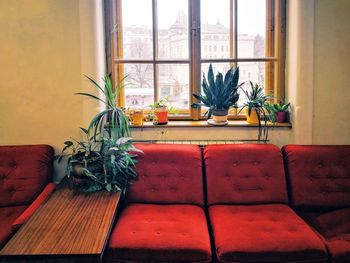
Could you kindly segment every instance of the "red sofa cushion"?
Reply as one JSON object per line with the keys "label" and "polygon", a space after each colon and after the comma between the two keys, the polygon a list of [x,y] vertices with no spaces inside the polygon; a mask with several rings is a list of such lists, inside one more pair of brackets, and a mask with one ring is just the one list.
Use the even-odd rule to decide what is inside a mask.
{"label": "red sofa cushion", "polygon": [[145,152],[139,156],[136,168],[138,175],[138,180],[131,185],[127,195],[128,202],[135,203],[161,203],[165,204],[174,203],[186,203],[202,205],[204,201],[201,151],[199,146],[191,145],[180,145],[154,144],[140,144],[135,146]]}
{"label": "red sofa cushion", "polygon": [[205,167],[207,179],[208,204],[246,204],[269,203],[273,202],[286,203],[287,199],[286,187],[283,163],[282,155],[280,151],[276,146],[267,144],[240,144],[235,145],[210,145],[205,147],[204,152]]}
{"label": "red sofa cushion", "polygon": [[327,246],[332,258],[332,262],[337,263],[349,263],[350,261],[350,234],[346,234],[336,238],[331,239],[326,241]]}
{"label": "red sofa cushion", "polygon": [[303,216],[322,236],[331,255],[333,262],[341,263],[350,262],[350,207],[347,208],[334,210],[334,211],[323,213],[302,213]]}
{"label": "red sofa cushion", "polygon": [[12,233],[12,224],[18,216],[22,214],[22,212],[28,207],[24,206],[13,206],[11,207],[0,207],[0,248],[2,248],[6,243],[10,237]]}
{"label": "red sofa cushion", "polygon": [[143,204],[130,204],[123,210],[110,238],[109,247],[107,255],[107,262],[114,262],[160,262],[164,261],[171,262],[211,262],[211,255],[209,235],[205,215],[201,207],[193,205],[165,205]]}
{"label": "red sofa cushion", "polygon": [[211,224],[212,224],[217,256],[220,262],[285,262],[298,261],[327,262],[327,255],[325,247],[321,240],[302,219],[297,216],[288,206],[280,204],[270,205],[258,205],[244,206],[222,205],[214,205],[209,208],[209,215]]}
{"label": "red sofa cushion", "polygon": [[287,172],[290,185],[292,205],[298,208],[305,207],[341,207],[350,206],[350,146],[315,146],[287,145],[282,150],[285,157]]}
{"label": "red sofa cushion", "polygon": [[53,149],[47,145],[32,145],[28,146],[0,146],[0,206],[28,205],[34,201],[34,200],[52,178],[52,171]]}

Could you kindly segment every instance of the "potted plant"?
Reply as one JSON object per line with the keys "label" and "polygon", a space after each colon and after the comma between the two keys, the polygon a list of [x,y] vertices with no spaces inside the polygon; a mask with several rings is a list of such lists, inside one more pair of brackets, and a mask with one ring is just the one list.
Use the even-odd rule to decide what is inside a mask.
{"label": "potted plant", "polygon": [[240,111],[245,110],[246,115],[248,123],[253,124],[258,124],[258,141],[262,141],[266,142],[268,138],[268,128],[267,121],[270,120],[268,112],[268,107],[267,101],[273,97],[269,95],[265,95],[263,87],[257,84],[253,84],[253,82],[249,81],[250,86],[252,90],[248,91],[243,89],[242,90],[245,95],[247,99]]}
{"label": "potted plant", "polygon": [[[119,191],[125,193],[130,180],[137,177],[134,167],[136,160],[136,153],[141,152],[133,146],[131,138],[124,135],[130,135],[129,123],[124,111],[116,104],[118,92],[124,87],[120,81],[114,88],[109,74],[103,78],[105,86],[104,88],[100,87],[95,81],[87,77],[93,84],[104,96],[100,98],[92,94],[86,93],[76,93],[96,100],[103,103],[107,108],[96,115],[92,120],[88,129],[81,128],[86,137],[86,141],[78,141],[74,139],[66,141],[61,155],[56,158],[61,161],[64,156],[68,156],[67,171],[67,176],[73,179],[73,189],[78,189],[85,192],[93,192],[102,190],[113,191]],[[66,153],[67,149],[71,152]],[[80,179],[77,182],[76,178]]]}
{"label": "potted plant", "polygon": [[152,112],[148,117],[148,119],[152,119],[154,124],[156,125],[160,125],[167,124],[168,122],[168,117],[169,113],[177,114],[175,113],[177,112],[173,106],[170,106],[168,97],[164,97],[166,98],[162,98],[158,101],[153,104],[150,105]]}
{"label": "potted plant", "polygon": [[144,117],[144,113],[142,109],[139,109],[135,110],[131,110],[129,113],[130,118],[131,122],[132,125],[137,126],[142,126],[143,124]]}
{"label": "potted plant", "polygon": [[286,122],[287,115],[289,106],[290,106],[290,103],[283,103],[282,102],[278,103],[272,104],[272,111],[275,119],[277,123],[282,123]]}
{"label": "potted plant", "polygon": [[103,133],[107,132],[107,136],[111,137],[118,138],[126,136],[130,136],[129,121],[124,112],[123,109],[118,106],[117,101],[118,94],[120,93],[120,90],[124,88],[124,83],[125,77],[121,80],[113,87],[111,76],[110,73],[103,78],[104,84],[104,89],[95,81],[89,77],[85,76],[93,85],[98,91],[102,93],[103,97],[98,97],[92,94],[79,92],[74,94],[86,96],[95,100],[102,103],[105,107],[103,111],[97,114],[92,120],[89,127],[89,130],[92,129],[94,138],[99,134],[103,135]]}
{"label": "potted plant", "polygon": [[193,94],[194,97],[202,103],[195,103],[196,106],[202,105],[208,107],[208,111],[206,113],[208,120],[213,116],[213,122],[209,121],[209,123],[216,125],[222,125],[227,123],[227,119],[228,111],[231,107],[237,107],[236,103],[238,102],[239,96],[238,89],[242,84],[238,85],[239,75],[239,67],[235,70],[232,68],[226,72],[225,77],[220,73],[217,74],[215,79],[214,76],[213,69],[211,64],[210,64],[207,77],[203,74],[202,88],[204,94]]}
{"label": "potted plant", "polygon": [[86,141],[79,141],[73,138],[64,142],[64,147],[60,155],[55,156],[59,164],[65,156],[67,159],[67,171],[66,173],[68,178],[72,178],[73,187],[86,187],[90,180],[85,174],[85,170],[88,170],[92,173],[102,172],[103,168],[101,155],[100,151],[100,147],[99,143],[94,142],[90,136],[88,130],[84,128],[80,128],[86,137]]}

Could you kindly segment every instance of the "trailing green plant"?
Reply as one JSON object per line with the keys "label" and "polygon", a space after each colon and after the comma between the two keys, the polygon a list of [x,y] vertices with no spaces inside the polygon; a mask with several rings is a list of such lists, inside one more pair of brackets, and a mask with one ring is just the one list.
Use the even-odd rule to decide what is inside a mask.
{"label": "trailing green plant", "polygon": [[268,126],[267,121],[269,121],[270,117],[268,113],[268,108],[267,104],[268,100],[274,97],[270,95],[265,95],[264,88],[263,86],[259,86],[257,83],[253,84],[253,82],[249,81],[250,86],[251,90],[249,91],[245,90],[241,88],[247,100],[242,106],[240,112],[245,108],[249,109],[248,110],[248,115],[250,116],[252,111],[255,110],[258,120],[258,141],[263,141],[266,143],[268,139]]}
{"label": "trailing green plant", "polygon": [[[68,164],[78,162],[88,163],[100,159],[101,155],[100,154],[100,145],[93,140],[89,135],[89,133],[87,129],[80,127],[80,130],[84,133],[85,141],[79,141],[73,138],[64,142],[64,147],[60,155],[55,155],[55,159],[60,163],[64,157],[68,158]],[[68,170],[68,174],[70,174],[70,170]],[[69,169],[69,164],[68,167]]]}
{"label": "trailing green plant", "polygon": [[235,70],[232,68],[227,71],[224,78],[222,73],[218,73],[215,79],[213,69],[211,64],[210,64],[207,76],[207,79],[203,73],[202,87],[204,94],[192,94],[201,103],[194,103],[194,107],[202,105],[208,107],[208,111],[206,113],[208,119],[210,118],[214,110],[228,110],[232,107],[237,107],[237,102],[239,98],[238,88],[244,83],[238,85],[239,77],[239,67]]}
{"label": "trailing green plant", "polygon": [[123,109],[118,106],[117,101],[118,96],[120,92],[124,87],[124,81],[127,76],[123,78],[113,87],[111,76],[112,75],[108,74],[103,78],[104,85],[104,89],[94,80],[87,76],[85,76],[93,85],[98,91],[102,93],[102,97],[95,96],[94,94],[78,92],[74,94],[86,96],[95,100],[102,103],[105,107],[105,109],[97,114],[92,120],[89,126],[88,131],[93,130],[93,134],[95,141],[99,134],[104,134],[102,133],[107,132],[109,137],[119,138],[126,136],[130,136],[129,121],[124,112]]}
{"label": "trailing green plant", "polygon": [[93,192],[102,190],[106,190],[110,192],[118,191],[125,193],[130,181],[137,178],[135,167],[137,153],[142,152],[133,146],[130,135],[129,122],[122,109],[117,104],[117,98],[123,86],[124,77],[114,88],[110,75],[106,75],[103,79],[104,83],[104,89],[100,86],[92,79],[86,76],[94,86],[104,96],[100,97],[87,93],[77,93],[75,94],[86,96],[104,104],[106,108],[95,116],[90,123],[88,129],[80,128],[84,135],[84,140],[80,141],[73,139],[65,141],[61,155],[55,156],[59,163],[63,157],[67,157],[67,177],[72,177],[73,185],[75,180],[83,180],[79,190],[86,192]]}
{"label": "trailing green plant", "polygon": [[137,179],[137,175],[135,168],[137,153],[141,153],[143,152],[134,147],[131,140],[131,137],[122,137],[118,139],[108,138],[103,138],[103,145],[101,149],[102,164],[103,168],[101,172],[93,173],[89,169],[84,169],[85,175],[91,178],[93,183],[86,188],[85,191],[95,191],[106,190],[110,192],[114,192],[118,191],[125,194],[131,180]]}

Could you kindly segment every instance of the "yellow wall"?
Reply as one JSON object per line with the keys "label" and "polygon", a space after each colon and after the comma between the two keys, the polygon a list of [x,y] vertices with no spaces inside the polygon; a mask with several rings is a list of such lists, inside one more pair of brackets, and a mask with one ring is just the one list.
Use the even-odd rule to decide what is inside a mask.
{"label": "yellow wall", "polygon": [[350,110],[349,106],[350,100],[350,23],[349,15],[350,11],[350,0],[316,0],[315,5],[314,58],[314,70],[313,123],[313,143],[318,144],[350,144]]}
{"label": "yellow wall", "polygon": [[81,91],[80,31],[79,22],[79,2],[72,0],[9,0],[0,2],[0,136],[0,144],[31,144],[46,143],[61,149],[63,141],[72,136],[78,136],[78,128],[81,124],[83,115],[81,103],[81,99],[72,93]]}

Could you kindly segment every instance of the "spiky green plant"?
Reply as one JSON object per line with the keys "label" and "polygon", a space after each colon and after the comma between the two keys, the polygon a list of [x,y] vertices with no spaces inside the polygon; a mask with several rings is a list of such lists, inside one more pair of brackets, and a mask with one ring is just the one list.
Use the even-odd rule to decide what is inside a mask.
{"label": "spiky green plant", "polygon": [[[85,76],[103,96],[99,97],[93,94],[80,92],[75,94],[86,96],[104,104],[105,109],[94,117],[90,123],[88,129],[81,128],[85,135],[86,141],[78,141],[74,139],[66,141],[61,155],[56,157],[59,162],[63,157],[67,157],[67,176],[74,178],[86,176],[84,185],[77,186],[84,192],[93,192],[103,190],[125,192],[131,180],[137,178],[135,167],[137,152],[142,152],[133,146],[130,136],[129,121],[124,112],[117,104],[117,98],[123,86],[124,78],[113,87],[112,80],[110,75],[106,75],[103,79],[104,85],[104,89],[95,81],[89,77]],[[70,150],[69,154],[64,151]]]}
{"label": "spiky green plant", "polygon": [[193,94],[194,97],[202,103],[196,103],[193,105],[200,106],[198,105],[206,106],[209,108],[206,114],[209,120],[214,110],[229,110],[230,107],[235,107],[239,97],[238,89],[242,84],[238,85],[239,77],[239,67],[235,70],[232,68],[226,72],[225,77],[220,73],[217,74],[215,79],[213,69],[211,64],[210,64],[207,77],[207,79],[203,72],[203,78],[202,85],[204,94]]}
{"label": "spiky green plant", "polygon": [[264,87],[257,84],[253,84],[253,82],[249,81],[250,86],[252,90],[248,91],[243,89],[242,90],[245,95],[247,99],[240,111],[247,107],[248,109],[248,115],[250,116],[253,109],[256,112],[258,120],[258,141],[262,141],[267,142],[268,138],[268,126],[267,122],[270,118],[269,114],[267,114],[268,110],[267,101],[274,97],[270,95],[265,95],[264,91]]}
{"label": "spiky green plant", "polygon": [[276,103],[272,105],[274,106],[273,107],[275,111],[276,112],[285,112],[287,111],[289,106],[290,106],[290,103]]}
{"label": "spiky green plant", "polygon": [[103,94],[103,97],[99,97],[89,93],[84,93],[80,92],[75,94],[86,96],[95,100],[99,102],[102,102],[105,107],[105,109],[97,114],[91,121],[88,130],[93,130],[94,139],[96,139],[99,134],[103,134],[107,130],[109,137],[113,137],[116,139],[121,137],[130,136],[129,121],[125,115],[123,109],[119,107],[117,103],[117,99],[121,91],[124,87],[124,81],[127,76],[122,79],[113,87],[111,76],[112,75],[108,74],[103,78],[104,85],[104,89],[94,80],[87,76],[85,76],[93,85],[95,88]]}
{"label": "spiky green plant", "polygon": [[271,103],[266,103],[265,108],[267,109],[269,116],[271,122],[275,123],[276,121],[276,116],[277,112],[287,112],[290,105],[290,103],[286,103],[280,102],[281,103],[277,103],[269,104]]}

